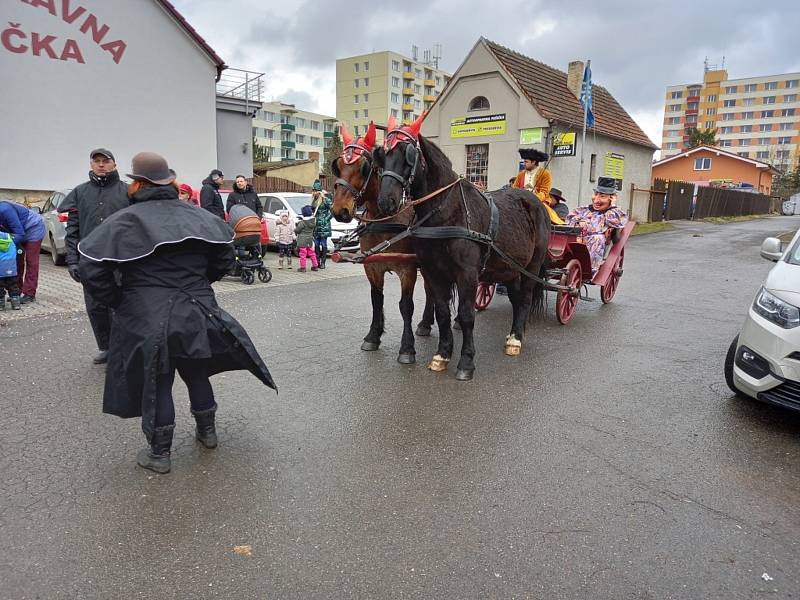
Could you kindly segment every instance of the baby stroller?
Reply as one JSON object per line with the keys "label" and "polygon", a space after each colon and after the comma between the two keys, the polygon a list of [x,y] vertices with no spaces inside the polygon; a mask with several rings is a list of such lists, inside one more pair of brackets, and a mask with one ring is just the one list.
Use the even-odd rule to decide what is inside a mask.
{"label": "baby stroller", "polygon": [[248,285],[254,284],[256,273],[259,280],[265,283],[271,280],[273,273],[265,266],[261,257],[261,221],[255,213],[244,205],[234,205],[231,209],[229,215],[229,222],[234,230],[234,248],[236,256],[236,265],[230,275],[241,278],[242,282]]}

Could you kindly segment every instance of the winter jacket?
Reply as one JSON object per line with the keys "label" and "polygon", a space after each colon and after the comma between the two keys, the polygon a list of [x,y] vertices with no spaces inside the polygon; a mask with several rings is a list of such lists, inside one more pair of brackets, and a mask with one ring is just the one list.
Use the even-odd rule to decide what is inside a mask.
{"label": "winter jacket", "polygon": [[319,199],[315,200],[313,205],[316,210],[316,228],[315,237],[325,239],[331,236],[331,223],[332,215],[331,211],[332,199],[320,191]]}
{"label": "winter jacket", "polygon": [[243,192],[235,188],[228,196],[226,204],[226,212],[230,213],[231,207],[238,204],[242,204],[248,207],[260,218],[263,216],[263,207],[260,199],[254,190],[252,185],[248,184]]}
{"label": "winter jacket", "polygon": [[[115,215],[93,234],[81,242],[81,276],[87,291],[97,301],[116,308],[111,336],[102,411],[125,418],[142,416],[142,427],[146,434],[153,433],[157,376],[168,371],[171,362],[178,358],[197,360],[197,365],[210,375],[230,370],[248,370],[266,385],[275,388],[271,375],[243,327],[217,304],[211,283],[228,273],[234,265],[234,251],[230,241],[232,232],[226,223],[177,199],[177,193],[171,185],[143,189],[135,196],[133,205]],[[115,281],[115,271],[119,271],[121,286]]]}
{"label": "winter jacket", "polygon": [[219,191],[219,186],[212,181],[210,177],[203,180],[200,195],[200,206],[215,215],[224,220],[225,216],[224,206]]}
{"label": "winter jacket", "polygon": [[280,244],[292,244],[295,238],[295,224],[291,222],[291,220],[285,223],[279,220],[276,225],[276,242]]}
{"label": "winter jacket", "polygon": [[[8,232],[0,232],[0,279],[7,278],[15,278],[17,275],[17,251],[12,234]],[[0,288],[0,293],[5,294],[4,289]]]}
{"label": "winter jacket", "polygon": [[17,246],[29,241],[39,241],[43,239],[46,230],[43,219],[39,213],[29,209],[23,205],[8,201],[0,201],[0,230],[11,234]]}
{"label": "winter jacket", "polygon": [[297,236],[297,247],[310,247],[314,245],[314,241],[315,217],[308,217],[308,218],[300,220],[295,227],[295,233]]}
{"label": "winter jacket", "polygon": [[127,193],[127,184],[120,180],[118,172],[113,170],[106,177],[101,178],[90,172],[90,179],[72,190],[59,208],[63,212],[69,213],[66,229],[66,235],[65,239],[67,254],[66,262],[70,265],[75,265],[79,264],[78,243],[94,231],[99,225],[116,212],[130,205]]}

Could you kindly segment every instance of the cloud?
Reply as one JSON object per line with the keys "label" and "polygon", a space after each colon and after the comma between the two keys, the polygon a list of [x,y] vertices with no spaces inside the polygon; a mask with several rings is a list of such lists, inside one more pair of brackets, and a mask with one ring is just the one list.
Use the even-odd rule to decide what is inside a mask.
{"label": "cloud", "polygon": [[311,106],[297,106],[335,115],[335,59],[380,50],[393,50],[409,56],[412,43],[424,49],[439,43],[443,48],[442,69],[454,71],[481,35],[564,71],[572,59],[591,59],[595,82],[607,88],[631,114],[641,115],[643,129],[659,143],[653,116],[662,112],[664,92],[668,85],[702,81],[704,59],[717,64],[724,58],[731,78],[800,71],[800,53],[790,51],[800,17],[800,2],[763,3],[755,8],[750,0],[729,0],[708,11],[695,1],[643,2],[632,0],[574,0],[563,2],[495,0],[489,3],[469,0],[456,4],[448,0],[407,0],[401,3],[352,2],[348,4],[309,0],[290,4],[273,0],[173,0],[177,7],[231,66],[265,72],[267,93],[272,99],[289,93],[306,102],[309,95]]}

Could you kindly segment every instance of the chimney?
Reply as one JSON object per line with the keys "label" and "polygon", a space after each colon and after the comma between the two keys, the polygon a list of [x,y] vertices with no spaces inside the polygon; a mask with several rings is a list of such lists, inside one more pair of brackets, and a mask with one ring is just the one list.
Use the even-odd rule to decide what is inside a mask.
{"label": "chimney", "polygon": [[576,98],[580,99],[581,90],[584,71],[584,65],[583,61],[571,61],[568,66],[567,88],[574,94]]}

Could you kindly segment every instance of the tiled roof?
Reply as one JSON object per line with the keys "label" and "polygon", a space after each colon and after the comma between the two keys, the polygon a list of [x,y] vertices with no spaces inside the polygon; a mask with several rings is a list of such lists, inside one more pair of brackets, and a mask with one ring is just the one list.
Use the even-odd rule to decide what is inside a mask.
{"label": "tiled roof", "polygon": [[[583,122],[583,109],[580,102],[567,87],[567,73],[554,68],[483,38],[483,42],[505,70],[517,83],[541,116],[580,129]],[[593,84],[592,91],[592,107],[595,120],[594,130],[599,134],[656,149],[657,147],[608,91],[603,87]]]}

